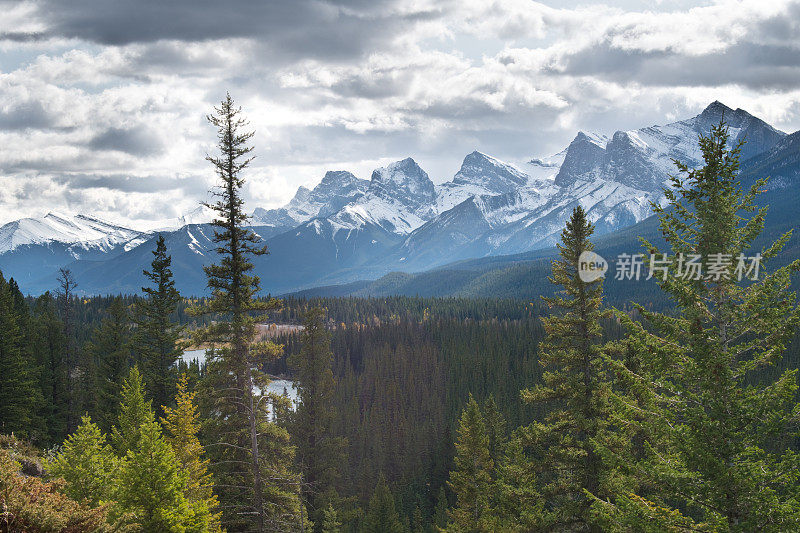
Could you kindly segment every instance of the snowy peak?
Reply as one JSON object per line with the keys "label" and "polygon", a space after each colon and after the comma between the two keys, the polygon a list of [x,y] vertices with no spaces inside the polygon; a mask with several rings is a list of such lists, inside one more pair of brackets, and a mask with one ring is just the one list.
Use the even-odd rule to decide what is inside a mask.
{"label": "snowy peak", "polygon": [[260,208],[255,209],[253,215],[253,223],[276,227],[292,227],[316,217],[326,217],[338,211],[343,207],[361,197],[369,187],[369,181],[356,178],[353,174],[347,171],[328,171],[318,185],[312,190],[302,186],[298,188],[297,192],[290,202],[283,208],[267,210]]}
{"label": "snowy peak", "polygon": [[94,248],[109,249],[116,245],[130,240],[141,235],[141,232],[106,222],[94,217],[79,214],[74,216],[64,215],[50,212],[43,217],[35,218],[25,218],[5,224],[0,229],[0,253],[8,252],[20,246],[32,244],[43,244],[55,242],[73,245],[77,244],[84,248]]}
{"label": "snowy peak", "polygon": [[523,173],[511,166],[478,151],[474,151],[465,157],[460,169],[453,178],[453,183],[461,185],[476,185],[482,187],[488,192],[496,194],[505,194],[513,191],[527,183],[528,177]]}
{"label": "snowy peak", "polygon": [[563,162],[555,179],[555,184],[559,186],[568,186],[580,179],[586,180],[595,178],[601,174],[605,163],[607,138],[594,134],[588,134],[581,131],[576,136],[568,147]]}
{"label": "snowy peak", "polygon": [[410,157],[373,171],[368,193],[374,196],[397,202],[409,208],[417,215],[423,218],[429,217],[435,202],[436,194],[434,185],[425,171]]}

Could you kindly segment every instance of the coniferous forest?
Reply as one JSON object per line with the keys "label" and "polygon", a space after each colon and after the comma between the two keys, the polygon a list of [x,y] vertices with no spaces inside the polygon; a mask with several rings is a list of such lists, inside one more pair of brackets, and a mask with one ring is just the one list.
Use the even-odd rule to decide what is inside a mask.
{"label": "coniferous forest", "polygon": [[[642,253],[661,259],[655,287],[666,307],[635,300],[618,307],[608,305],[602,278],[585,281],[580,273],[581,254],[593,250],[594,227],[584,209],[576,206],[560,237],[547,289],[536,302],[510,298],[312,298],[263,295],[252,261],[270,252],[250,228],[242,195],[252,154],[252,134],[242,111],[228,95],[207,119],[217,133],[217,151],[206,158],[218,178],[211,202],[217,262],[204,268],[209,292],[205,296],[178,293],[169,247],[159,238],[140,294],[84,296],[69,269],[62,270],[51,291],[37,297],[23,295],[14,279],[0,276],[0,531],[5,532],[375,532],[789,532],[800,531],[800,406],[798,388],[800,308],[793,290],[800,261],[772,265],[790,234],[755,250],[770,211],[756,202],[768,176],[745,188],[737,178],[742,144],[732,146],[724,120],[698,139],[704,164],[693,169],[678,161],[665,204],[654,206],[664,244],[641,243]],[[729,258],[712,276],[685,277],[685,256]],[[757,252],[764,258],[759,278],[738,277],[736,258]],[[268,387],[277,378],[292,381],[297,398]],[[186,362],[182,356],[188,349],[205,349],[205,359]]]}

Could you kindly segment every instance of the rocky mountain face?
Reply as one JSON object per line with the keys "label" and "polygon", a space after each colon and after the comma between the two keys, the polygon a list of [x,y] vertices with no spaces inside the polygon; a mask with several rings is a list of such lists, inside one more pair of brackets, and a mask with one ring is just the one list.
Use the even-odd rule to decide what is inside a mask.
{"label": "rocky mountain face", "polygon": [[365,193],[369,185],[369,181],[356,178],[353,174],[347,171],[328,171],[318,185],[312,190],[301,186],[288,204],[282,208],[266,210],[262,208],[255,208],[253,215],[253,224],[258,225],[290,228],[316,217],[323,217],[328,216],[336,212]]}
{"label": "rocky mountain face", "polygon": [[[468,154],[452,180],[436,185],[411,157],[375,170],[369,180],[363,180],[346,171],[329,171],[314,189],[301,187],[287,205],[278,209],[255,209],[252,228],[266,241],[271,253],[256,260],[256,270],[266,291],[278,293],[314,286],[377,278],[393,270],[422,271],[462,259],[513,254],[554,245],[574,206],[583,205],[600,236],[634,224],[651,215],[651,202],[659,202],[675,158],[692,166],[702,163],[696,139],[723,118],[729,124],[732,145],[746,139],[742,157],[766,170],[777,169],[785,183],[797,183],[791,174],[797,166],[797,134],[788,136],[741,109],[733,110],[716,101],[697,116],[670,124],[614,133],[610,138],[580,131],[566,149],[553,156],[509,164],[477,151]],[[108,228],[109,242],[117,243],[102,261],[84,262],[82,257],[65,258],[82,277],[86,292],[139,291],[142,270],[149,260],[152,235]],[[205,288],[200,267],[215,260],[210,239],[213,229],[206,225],[189,225],[170,233],[168,243],[179,288],[186,294],[202,294]],[[0,244],[18,242],[25,233],[8,225],[0,230]],[[8,245],[0,257],[0,267],[4,272],[17,250]],[[42,291],[43,283],[33,281],[23,290]],[[195,273],[181,277],[184,270]],[[21,227],[33,226],[20,220]]]}

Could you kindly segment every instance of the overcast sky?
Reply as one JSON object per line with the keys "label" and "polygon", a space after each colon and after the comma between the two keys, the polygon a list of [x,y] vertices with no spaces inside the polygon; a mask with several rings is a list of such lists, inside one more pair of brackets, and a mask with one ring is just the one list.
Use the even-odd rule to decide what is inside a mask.
{"label": "overcast sky", "polygon": [[213,150],[214,132],[204,117],[228,89],[252,122],[257,158],[248,176],[247,208],[282,206],[300,185],[314,186],[328,169],[347,169],[366,179],[374,168],[411,155],[437,183],[450,179],[466,154],[476,149],[513,162],[560,151],[580,129],[605,133],[691,117],[715,99],[747,110],[788,133],[800,129],[800,2],[776,0],[702,2],[633,0],[603,3],[514,0],[242,0],[221,2],[217,0],[66,0],[0,1],[0,222],[53,211],[93,213],[117,222],[140,223],[177,216],[203,201],[214,177],[203,155]]}

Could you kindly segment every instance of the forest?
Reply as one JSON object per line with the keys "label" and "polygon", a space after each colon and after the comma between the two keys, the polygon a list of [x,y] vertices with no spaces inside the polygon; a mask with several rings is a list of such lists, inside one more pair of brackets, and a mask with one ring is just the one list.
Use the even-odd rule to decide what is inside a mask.
{"label": "forest", "polygon": [[[261,294],[249,260],[267,252],[247,224],[241,192],[252,148],[246,122],[229,95],[208,119],[218,132],[219,154],[208,158],[220,181],[213,201],[218,262],[205,267],[209,296],[178,294],[166,245],[159,239],[140,295],[81,296],[70,271],[63,268],[51,291],[37,297],[24,296],[14,280],[0,277],[0,532],[142,531],[147,532],[523,532],[800,531],[800,409],[797,374],[800,363],[800,308],[791,289],[800,260],[769,268],[789,234],[759,249],[766,270],[758,279],[734,276],[735,260],[714,275],[686,276],[681,257],[692,255],[730,259],[752,254],[770,211],[754,203],[767,178],[744,190],[737,180],[740,146],[730,146],[724,122],[699,139],[705,165],[693,170],[679,163],[664,206],[654,206],[665,246],[642,241],[642,250],[664,259],[657,289],[671,305],[654,308],[645,301],[608,306],[602,278],[585,282],[579,273],[581,252],[592,251],[593,227],[586,212],[578,206],[564,229],[548,282],[553,287],[534,302],[511,298],[278,298]],[[267,383],[278,375],[295,383],[298,399],[267,391]],[[296,324],[304,327],[274,336],[259,335],[259,324]],[[205,361],[186,364],[180,356],[189,348],[206,349]]]}

